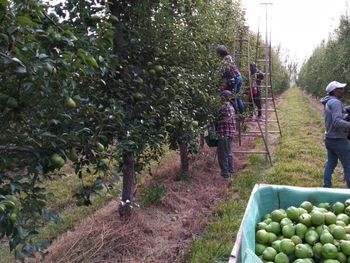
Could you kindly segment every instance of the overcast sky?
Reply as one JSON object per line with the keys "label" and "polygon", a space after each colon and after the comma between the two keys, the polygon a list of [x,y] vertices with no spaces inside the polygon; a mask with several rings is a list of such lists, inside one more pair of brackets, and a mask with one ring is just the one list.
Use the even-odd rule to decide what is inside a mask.
{"label": "overcast sky", "polygon": [[257,32],[258,27],[265,29],[265,7],[259,3],[266,2],[271,2],[273,3],[268,12],[269,20],[271,27],[271,38],[273,47],[280,44],[285,51],[288,51],[290,59],[296,61],[300,64],[308,57],[312,54],[313,49],[319,45],[323,39],[327,40],[329,35],[338,27],[340,16],[349,11],[346,4],[349,0],[274,0],[270,1],[266,0],[241,0],[243,6],[246,10],[247,23],[254,32]]}

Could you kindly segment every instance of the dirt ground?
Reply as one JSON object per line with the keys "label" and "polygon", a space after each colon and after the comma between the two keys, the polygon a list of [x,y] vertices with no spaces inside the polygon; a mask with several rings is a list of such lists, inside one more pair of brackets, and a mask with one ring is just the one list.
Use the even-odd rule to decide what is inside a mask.
{"label": "dirt ground", "polygon": [[[240,198],[227,190],[235,179],[227,180],[221,178],[216,156],[216,148],[209,148],[205,145],[200,153],[190,159],[190,169],[191,179],[187,181],[175,181],[176,176],[179,172],[180,163],[179,159],[172,160],[157,169],[155,174],[145,180],[145,184],[160,184],[166,187],[166,193],[161,201],[161,205],[135,210],[132,218],[126,222],[121,220],[117,213],[118,201],[113,201],[79,224],[72,230],[57,238],[49,248],[45,262],[97,262],[134,262],[150,262],[154,263],[161,262],[185,262],[189,251],[191,241],[203,231],[210,221],[211,216],[216,207],[227,198]],[[254,147],[254,137],[241,136],[241,147],[236,137],[234,145],[234,150],[248,151]],[[239,171],[247,165],[247,154],[234,154],[235,171]],[[250,130],[257,130],[257,125],[255,121],[247,122]]]}

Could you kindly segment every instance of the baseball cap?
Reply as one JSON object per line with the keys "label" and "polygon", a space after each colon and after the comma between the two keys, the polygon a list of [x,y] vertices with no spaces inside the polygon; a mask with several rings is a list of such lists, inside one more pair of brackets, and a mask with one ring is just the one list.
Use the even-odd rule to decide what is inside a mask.
{"label": "baseball cap", "polygon": [[222,53],[227,52],[227,48],[223,45],[219,45],[216,47],[216,51],[221,54]]}
{"label": "baseball cap", "polygon": [[343,88],[348,84],[344,83],[341,83],[337,81],[333,81],[329,83],[326,88],[326,91],[328,94],[334,90],[338,88]]}
{"label": "baseball cap", "polygon": [[228,90],[225,90],[221,92],[220,95],[221,96],[226,98],[232,96],[232,92]]}

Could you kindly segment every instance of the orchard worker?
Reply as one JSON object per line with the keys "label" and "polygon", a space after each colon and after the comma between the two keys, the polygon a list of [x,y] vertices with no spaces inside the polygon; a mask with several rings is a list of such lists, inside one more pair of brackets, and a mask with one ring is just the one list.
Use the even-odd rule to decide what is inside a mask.
{"label": "orchard worker", "polygon": [[253,81],[253,85],[251,88],[251,93],[253,100],[254,103],[257,108],[258,114],[258,118],[260,118],[262,114],[262,109],[261,92],[261,88],[260,90],[262,80],[264,79],[264,73],[260,71],[255,63],[251,63],[253,64],[250,64],[250,73]]}
{"label": "orchard worker", "polygon": [[223,66],[221,72],[223,85],[222,90],[228,90],[233,93],[235,98],[233,102],[234,107],[236,112],[242,114],[244,111],[244,106],[243,101],[241,96],[242,94],[242,78],[233,56],[229,55],[227,49],[224,45],[218,45],[216,49],[217,54],[222,58],[223,62]]}
{"label": "orchard worker", "polygon": [[344,171],[345,180],[347,184],[348,188],[350,188],[350,144],[348,138],[347,138],[350,131],[350,122],[346,121],[347,116],[342,103],[340,100],[343,96],[344,92],[345,83],[340,83],[336,81],[331,81],[326,88],[327,96],[321,99],[324,106],[325,134],[325,146],[327,150],[327,159],[324,171],[324,187],[332,187],[332,174],[336,166],[339,159],[342,164]]}
{"label": "orchard worker", "polygon": [[217,123],[216,127],[218,138],[218,144],[217,149],[218,161],[221,171],[221,177],[228,178],[234,175],[234,171],[233,158],[232,149],[233,139],[235,131],[235,124],[234,120],[235,118],[235,114],[234,109],[230,101],[233,97],[233,93],[228,90],[225,90],[221,92],[220,96],[222,100],[222,104],[218,112]]}

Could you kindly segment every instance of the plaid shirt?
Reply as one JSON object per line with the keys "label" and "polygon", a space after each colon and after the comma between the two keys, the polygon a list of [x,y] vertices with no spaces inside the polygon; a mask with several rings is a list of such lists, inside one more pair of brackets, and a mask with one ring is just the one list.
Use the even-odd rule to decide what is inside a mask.
{"label": "plaid shirt", "polygon": [[217,132],[219,136],[221,136],[233,138],[236,128],[235,130],[235,125],[234,118],[235,114],[234,109],[230,102],[225,102],[219,110],[218,114],[219,114],[217,125]]}
{"label": "plaid shirt", "polygon": [[234,57],[233,57],[230,55],[226,55],[223,59],[224,63],[223,74],[224,78],[225,78],[228,80],[234,78],[241,75],[236,64]]}

